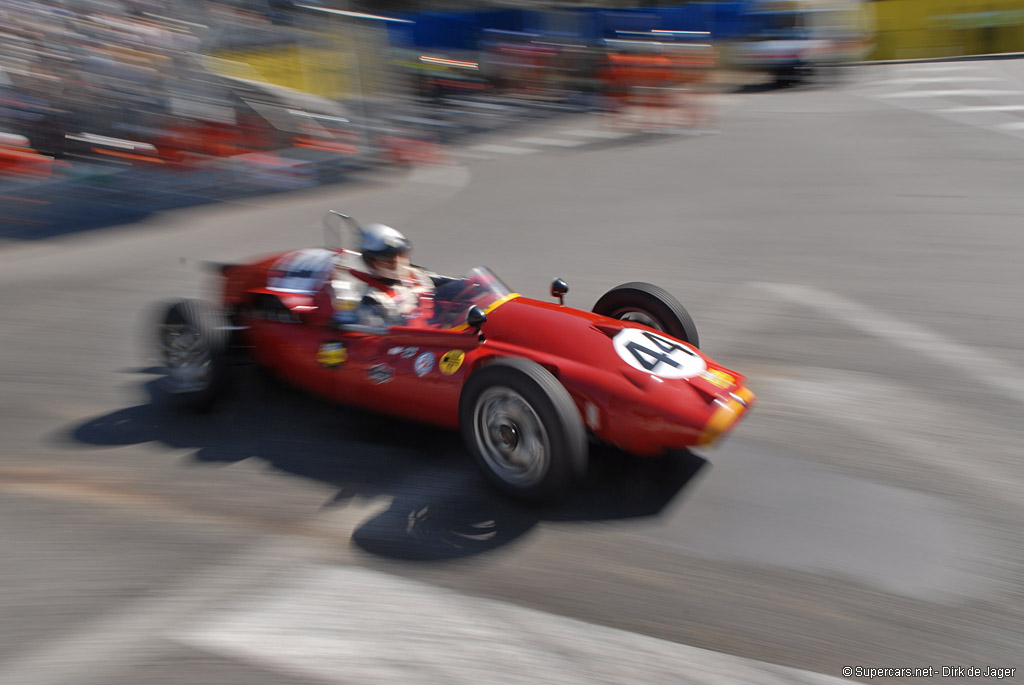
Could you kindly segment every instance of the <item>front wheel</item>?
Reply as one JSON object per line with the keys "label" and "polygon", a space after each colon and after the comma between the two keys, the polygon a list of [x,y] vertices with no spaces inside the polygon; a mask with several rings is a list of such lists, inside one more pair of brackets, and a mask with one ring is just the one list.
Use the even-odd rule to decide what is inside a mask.
{"label": "front wheel", "polygon": [[228,357],[229,332],[227,318],[198,300],[182,299],[169,302],[158,320],[156,334],[158,349],[162,358],[164,374],[160,387],[168,402],[176,408],[194,411],[207,411],[228,394],[231,384],[230,366]]}
{"label": "front wheel", "polygon": [[518,358],[496,360],[472,374],[463,389],[459,410],[463,438],[481,471],[495,486],[514,497],[531,500],[551,499],[566,492],[574,480],[586,470],[587,440],[582,420],[569,393],[549,371],[532,361]]}
{"label": "front wheel", "polygon": [[693,346],[699,348],[699,337],[697,328],[687,310],[676,298],[662,288],[648,283],[638,282],[631,282],[613,288],[600,298],[594,306],[593,312],[615,319],[639,323],[668,334]]}

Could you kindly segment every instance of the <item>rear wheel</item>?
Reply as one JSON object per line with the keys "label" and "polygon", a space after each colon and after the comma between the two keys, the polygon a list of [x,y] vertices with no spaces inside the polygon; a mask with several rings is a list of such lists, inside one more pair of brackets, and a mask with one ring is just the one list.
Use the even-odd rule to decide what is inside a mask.
{"label": "rear wheel", "polygon": [[159,385],[168,402],[177,408],[195,411],[207,411],[228,394],[231,386],[230,364],[228,359],[229,331],[227,318],[201,301],[184,299],[173,301],[167,305],[157,323],[157,345],[163,360],[164,377]]}
{"label": "rear wheel", "polygon": [[648,283],[638,282],[631,282],[613,288],[599,299],[592,310],[596,313],[619,320],[636,322],[666,333],[695,347],[699,347],[699,335],[695,324],[684,306],[673,296],[662,288]]}
{"label": "rear wheel", "polygon": [[460,423],[465,442],[485,476],[498,488],[515,497],[532,500],[547,499],[563,494],[586,469],[587,443],[585,428],[570,394],[553,375],[540,365],[525,359],[509,358],[496,361],[475,372],[465,384],[460,402]]}

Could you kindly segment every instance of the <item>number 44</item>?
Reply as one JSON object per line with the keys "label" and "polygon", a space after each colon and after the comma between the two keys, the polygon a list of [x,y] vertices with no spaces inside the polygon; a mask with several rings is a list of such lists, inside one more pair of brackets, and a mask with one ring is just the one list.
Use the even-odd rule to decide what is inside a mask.
{"label": "number 44", "polygon": [[682,365],[670,356],[676,352],[682,352],[691,356],[697,356],[694,352],[683,346],[672,341],[648,332],[643,332],[643,336],[649,340],[657,349],[652,349],[637,342],[633,341],[628,342],[625,346],[645,369],[652,372],[662,363],[678,368]]}

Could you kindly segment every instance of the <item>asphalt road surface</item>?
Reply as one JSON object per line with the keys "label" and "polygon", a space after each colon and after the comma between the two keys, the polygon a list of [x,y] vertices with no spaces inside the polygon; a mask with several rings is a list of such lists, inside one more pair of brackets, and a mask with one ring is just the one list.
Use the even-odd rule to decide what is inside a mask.
{"label": "asphalt road surface", "polygon": [[[838,682],[849,669],[930,668],[941,682],[944,668],[1024,669],[1024,466],[1022,460],[1024,249],[1024,62],[995,60],[862,67],[837,85],[719,95],[717,134],[624,131],[598,115],[553,119],[451,150],[447,166],[372,173],[350,183],[160,214],[140,223],[0,247],[0,683],[517,683]],[[545,298],[552,277],[568,280],[567,303],[587,310],[606,289],[628,280],[651,280],[679,296],[697,322],[705,351],[746,375],[761,402],[722,446],[653,464],[600,453],[585,484],[560,505],[533,509],[508,502],[485,487],[454,434],[343,410],[252,375],[229,408],[209,416],[177,416],[153,404],[154,360],[146,340],[148,311],[163,298],[209,294],[198,260],[229,260],[322,242],[320,216],[329,208],[397,226],[413,238],[416,262],[450,274],[485,263],[524,295]]]}

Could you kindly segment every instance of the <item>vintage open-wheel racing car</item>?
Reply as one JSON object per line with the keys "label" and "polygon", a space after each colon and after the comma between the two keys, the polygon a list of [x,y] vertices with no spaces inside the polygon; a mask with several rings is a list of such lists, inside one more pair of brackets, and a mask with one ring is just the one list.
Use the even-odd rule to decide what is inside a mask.
{"label": "vintage open-wheel racing car", "polygon": [[743,376],[714,362],[700,350],[697,330],[688,312],[673,296],[657,286],[633,281],[610,289],[589,312],[563,305],[567,285],[555,279],[551,293],[559,302],[540,301],[516,294],[486,267],[471,268],[462,278],[445,277],[416,325],[341,328],[333,321],[332,273],[352,267],[360,254],[337,246],[293,250],[237,264],[215,265],[222,282],[219,302],[176,299],[158,309],[156,337],[165,372],[161,385],[167,397],[180,407],[204,411],[228,396],[239,356],[258,364],[286,382],[339,403],[460,431],[484,476],[506,493],[531,500],[560,496],[587,469],[590,440],[604,442],[641,457],[657,457],[674,450],[711,444],[729,432],[756,401]]}

